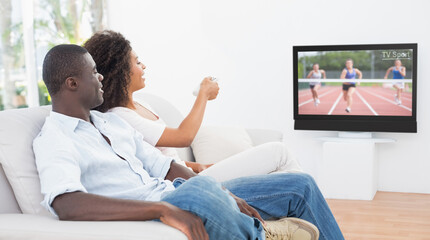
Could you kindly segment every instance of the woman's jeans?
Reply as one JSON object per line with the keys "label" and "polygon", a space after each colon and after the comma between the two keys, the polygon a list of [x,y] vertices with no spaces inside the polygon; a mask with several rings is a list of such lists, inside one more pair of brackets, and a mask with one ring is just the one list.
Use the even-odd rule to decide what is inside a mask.
{"label": "woman's jeans", "polygon": [[[237,196],[243,199],[260,213],[263,219],[273,219],[285,217],[297,217],[308,221],[316,225],[320,232],[320,239],[335,240],[344,239],[340,230],[326,202],[312,177],[302,173],[284,173],[238,178],[222,183],[224,187]],[[193,213],[202,219],[210,239],[265,239],[264,232],[262,225],[258,220],[241,213],[234,199],[212,177],[198,176],[186,181],[182,179],[175,179],[174,184],[177,189],[163,197],[162,201],[168,202],[182,209]]]}

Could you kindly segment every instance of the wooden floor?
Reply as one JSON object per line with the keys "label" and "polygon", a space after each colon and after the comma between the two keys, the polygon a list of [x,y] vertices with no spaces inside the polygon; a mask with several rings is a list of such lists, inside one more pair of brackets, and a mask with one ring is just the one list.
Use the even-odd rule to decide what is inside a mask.
{"label": "wooden floor", "polygon": [[393,193],[391,192],[377,192],[373,201],[327,199],[327,201],[344,235],[346,240],[396,240],[400,239],[421,240],[430,240],[430,194]]}

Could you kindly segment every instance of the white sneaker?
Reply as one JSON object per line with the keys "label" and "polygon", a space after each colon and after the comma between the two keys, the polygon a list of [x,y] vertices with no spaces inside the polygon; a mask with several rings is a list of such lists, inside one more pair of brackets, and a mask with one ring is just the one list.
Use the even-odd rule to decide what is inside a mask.
{"label": "white sneaker", "polygon": [[398,97],[396,93],[395,96],[395,101],[397,104],[398,105],[402,104],[401,103],[401,101]]}
{"label": "white sneaker", "polygon": [[344,110],[349,113],[350,111],[351,113],[351,108],[348,107]]}
{"label": "white sneaker", "polygon": [[301,219],[295,218],[282,218],[282,219],[271,221],[266,221],[267,225],[264,228],[266,235],[266,240],[318,240],[319,236],[319,231],[316,226],[311,223]]}
{"label": "white sneaker", "polygon": [[318,106],[319,102],[320,103],[319,99],[315,99],[314,102],[314,106]]}

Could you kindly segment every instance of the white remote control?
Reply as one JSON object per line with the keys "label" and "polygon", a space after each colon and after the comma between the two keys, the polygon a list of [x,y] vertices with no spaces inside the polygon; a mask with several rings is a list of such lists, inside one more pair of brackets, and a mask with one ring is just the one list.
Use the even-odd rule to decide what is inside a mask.
{"label": "white remote control", "polygon": [[[194,96],[198,96],[198,95],[200,88],[200,84],[194,89],[193,94]],[[216,82],[218,82],[218,79],[214,77],[212,77],[211,81]]]}

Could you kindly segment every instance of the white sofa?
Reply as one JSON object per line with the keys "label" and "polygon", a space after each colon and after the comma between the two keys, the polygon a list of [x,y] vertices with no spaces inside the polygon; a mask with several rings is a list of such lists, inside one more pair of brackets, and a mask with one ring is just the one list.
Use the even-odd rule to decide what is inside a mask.
{"label": "white sofa", "polygon": [[[72,239],[88,240],[103,239],[170,239],[186,239],[185,235],[175,229],[161,223],[153,221],[139,222],[126,221],[92,222],[60,221],[51,215],[39,204],[43,198],[40,192],[40,185],[34,161],[34,156],[32,150],[32,141],[40,130],[46,117],[50,111],[50,106],[0,111],[0,239],[12,240],[17,239],[27,240]],[[170,126],[178,126],[183,118],[179,111],[164,99],[150,94],[139,93],[166,122]],[[255,146],[265,142],[282,140],[282,132],[270,130],[247,130]],[[179,149],[179,154],[183,160],[194,161],[193,154],[190,148]]]}

